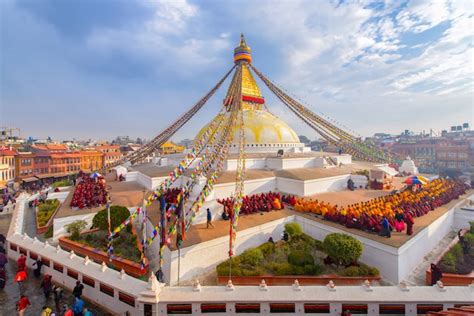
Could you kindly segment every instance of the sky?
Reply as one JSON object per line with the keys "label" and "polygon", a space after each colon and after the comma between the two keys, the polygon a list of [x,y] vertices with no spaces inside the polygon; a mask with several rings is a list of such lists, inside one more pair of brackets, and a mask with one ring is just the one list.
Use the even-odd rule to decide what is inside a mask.
{"label": "sky", "polygon": [[[232,66],[233,48],[238,45],[240,33],[244,32],[248,45],[252,48],[253,64],[274,82],[315,112],[326,116],[357,135],[369,136],[377,132],[399,133],[406,129],[416,132],[433,130],[438,131],[467,122],[472,125],[474,116],[473,87],[473,29],[474,2],[458,0],[412,1],[337,1],[259,0],[203,1],[181,0],[2,0],[0,7],[0,126],[20,127],[22,137],[66,139],[92,139],[110,140],[121,134],[149,139],[165,128],[206,94]],[[229,80],[189,123],[175,135],[174,139],[191,138],[219,111]],[[299,133],[314,139],[318,136],[286,108],[260,83],[261,90],[271,111],[284,120]]]}

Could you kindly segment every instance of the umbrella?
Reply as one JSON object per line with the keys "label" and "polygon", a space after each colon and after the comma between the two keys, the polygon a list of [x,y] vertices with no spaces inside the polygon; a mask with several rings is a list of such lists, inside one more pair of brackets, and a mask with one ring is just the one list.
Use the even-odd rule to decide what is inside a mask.
{"label": "umbrella", "polygon": [[412,176],[408,178],[404,181],[404,183],[412,185],[415,184],[421,185],[425,184],[429,182],[429,180],[421,176]]}
{"label": "umbrella", "polygon": [[22,270],[24,271],[19,271],[16,275],[14,281],[17,282],[22,282],[26,280],[27,276],[26,271]]}
{"label": "umbrella", "polygon": [[95,178],[102,177],[100,173],[95,172],[93,173],[92,173],[90,177],[93,178]]}

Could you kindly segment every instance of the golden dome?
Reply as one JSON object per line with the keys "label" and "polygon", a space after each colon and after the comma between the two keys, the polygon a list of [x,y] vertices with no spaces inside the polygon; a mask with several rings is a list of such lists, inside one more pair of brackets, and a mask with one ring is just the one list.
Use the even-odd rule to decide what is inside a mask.
{"label": "golden dome", "polygon": [[[230,86],[233,86],[237,80],[241,80],[240,84],[242,97],[242,104],[245,134],[245,139],[246,147],[258,147],[257,150],[267,150],[271,151],[276,148],[289,147],[300,147],[305,145],[300,143],[298,136],[285,122],[269,112],[265,106],[265,101],[257,84],[249,68],[248,62],[251,62],[250,49],[247,45],[242,34],[240,44],[235,50],[234,53],[235,62],[241,67],[241,78],[237,77],[237,73],[235,73]],[[239,142],[239,126],[235,126],[233,136],[234,148]],[[210,124],[206,124],[199,132],[195,139],[199,139]],[[227,106],[231,99],[229,90],[223,104]],[[230,115],[228,112],[220,115]]]}
{"label": "golden dome", "polygon": [[[269,145],[287,143],[300,143],[298,136],[286,123],[266,110],[254,110],[244,110],[243,114],[245,133],[245,142],[248,144]],[[239,143],[239,134],[238,125],[234,129],[234,138],[233,143]],[[199,131],[196,139],[199,139],[200,137],[208,127],[209,123]]]}

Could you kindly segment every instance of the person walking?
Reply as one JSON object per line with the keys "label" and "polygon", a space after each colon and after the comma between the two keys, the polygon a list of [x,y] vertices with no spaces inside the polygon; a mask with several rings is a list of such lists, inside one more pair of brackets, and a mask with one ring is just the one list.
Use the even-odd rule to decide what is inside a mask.
{"label": "person walking", "polygon": [[75,316],[83,316],[84,305],[84,301],[81,299],[77,297],[75,298],[75,302],[72,309],[73,309],[74,315]]}
{"label": "person walking", "polygon": [[6,273],[4,268],[0,268],[0,289],[4,289],[6,281]]}
{"label": "person walking", "polygon": [[21,295],[20,299],[17,301],[16,305],[18,313],[19,316],[21,316],[25,315],[26,310],[31,304],[27,297],[25,295]]}
{"label": "person walking", "polygon": [[210,208],[207,208],[207,228],[211,227],[214,228],[214,225],[212,223],[212,214]]}
{"label": "person walking", "polygon": [[53,286],[53,293],[55,304],[56,312],[60,313],[61,309],[61,307],[60,303],[62,299],[63,294],[63,290],[60,286],[54,285]]}
{"label": "person walking", "polygon": [[51,316],[52,312],[52,309],[45,305],[46,306],[43,306],[41,314],[41,316]]}
{"label": "person walking", "polygon": [[85,308],[84,311],[83,316],[93,316],[92,312],[87,308]]}
{"label": "person walking", "polygon": [[27,258],[22,253],[19,258],[17,260],[17,271],[26,271],[26,262]]}
{"label": "person walking", "polygon": [[391,237],[390,224],[386,216],[384,216],[381,225],[382,223],[382,229],[380,235],[384,237],[390,238]]}
{"label": "person walking", "polygon": [[437,282],[438,281],[442,279],[443,274],[441,270],[436,264],[433,263],[430,265],[431,269],[431,285],[435,285]]}
{"label": "person walking", "polygon": [[73,296],[76,298],[81,298],[83,289],[84,287],[79,280],[77,282],[76,280],[76,285],[73,290]]}
{"label": "person walking", "polygon": [[43,263],[41,259],[39,258],[37,258],[33,264],[33,266],[35,266],[34,275],[37,279],[38,278],[41,276],[41,269],[43,265]]}
{"label": "person walking", "polygon": [[413,233],[413,229],[414,221],[413,217],[410,212],[407,212],[405,215],[404,219],[406,223],[407,230],[406,231],[407,235],[411,236]]}
{"label": "person walking", "polygon": [[47,274],[45,274],[40,286],[42,289],[46,300],[48,300],[52,289],[52,281],[51,283],[52,276]]}

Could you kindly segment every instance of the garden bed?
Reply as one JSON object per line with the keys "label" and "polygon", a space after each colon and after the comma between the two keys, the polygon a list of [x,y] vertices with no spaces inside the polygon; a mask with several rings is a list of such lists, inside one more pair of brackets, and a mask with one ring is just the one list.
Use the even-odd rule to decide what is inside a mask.
{"label": "garden bed", "polygon": [[[461,232],[461,235],[464,240],[464,248],[458,237],[456,237],[447,249],[438,259],[435,263],[442,271],[442,276],[441,281],[446,285],[468,285],[474,282],[474,222],[470,222],[470,230],[465,230]],[[426,271],[425,280],[426,284],[431,284],[432,270],[431,272],[431,267]]]}
{"label": "garden bed", "polygon": [[107,242],[106,240],[107,232],[96,229],[81,233],[79,240],[72,240],[66,237],[59,237],[59,243],[62,248],[69,251],[73,250],[77,254],[84,257],[87,256],[92,260],[98,263],[106,262],[111,267],[119,271],[122,269],[128,274],[139,278],[145,276],[148,272],[149,263],[145,257],[145,267],[141,270],[140,253],[142,246],[138,239],[134,229],[130,232],[123,231],[114,241],[114,254],[110,262],[107,252]]}
{"label": "garden bed", "polygon": [[50,227],[53,223],[54,217],[59,209],[60,205],[60,201],[57,199],[50,199],[52,200],[47,200],[43,203],[40,203],[36,208],[36,229],[38,234],[42,234],[46,232]]}
{"label": "garden bed", "polygon": [[[362,244],[352,237],[342,234],[330,234],[323,242],[316,240],[301,232],[299,225],[295,223],[284,225],[288,236],[287,241],[282,240],[275,243],[267,242],[255,248],[248,249],[238,256],[232,257],[232,280],[236,280],[236,284],[255,285],[260,283],[262,279],[268,280],[268,284],[292,284],[296,278],[305,284],[325,284],[330,280],[340,284],[359,284],[365,280],[380,280],[379,270],[356,261],[362,253]],[[230,261],[228,260],[217,266],[218,283],[226,283],[229,277]]]}

